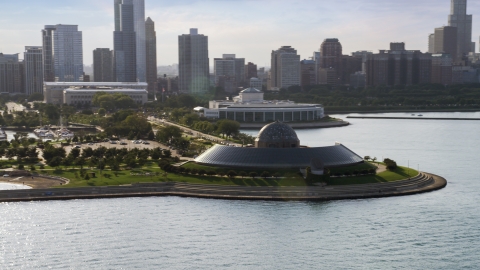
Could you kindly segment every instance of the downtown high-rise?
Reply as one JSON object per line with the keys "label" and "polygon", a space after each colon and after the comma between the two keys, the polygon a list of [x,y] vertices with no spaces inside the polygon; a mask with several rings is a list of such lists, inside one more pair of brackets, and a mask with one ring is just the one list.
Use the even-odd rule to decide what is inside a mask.
{"label": "downtown high-rise", "polygon": [[198,29],[190,29],[190,33],[181,35],[178,37],[179,47],[179,90],[184,93],[199,94],[207,92],[209,88],[209,66],[208,43],[208,37],[198,33]]}
{"label": "downtown high-rise", "polygon": [[25,46],[24,59],[25,83],[25,92],[28,96],[34,93],[43,93],[43,83],[44,77],[43,66],[43,62],[42,58],[43,56],[43,52],[42,47],[38,46]]}
{"label": "downtown high-rise", "polygon": [[277,50],[272,51],[271,56],[271,66],[270,89],[286,89],[291,86],[298,86],[301,84],[300,55],[298,55],[296,50],[290,46],[283,46]]}
{"label": "downtown high-rise", "polygon": [[462,60],[462,58],[470,52],[474,51],[474,43],[472,43],[472,15],[467,15],[467,0],[451,0],[451,14],[449,15],[448,22],[449,26],[456,27],[457,29],[457,51],[456,56],[457,60]]}
{"label": "downtown high-rise", "polygon": [[137,55],[136,50],[137,46],[136,41],[136,36],[134,24],[134,6],[132,0],[115,0],[114,4],[115,16],[114,47],[114,61],[115,65],[114,72],[116,82],[137,82],[137,62],[136,57]]}
{"label": "downtown high-rise", "polygon": [[145,24],[146,32],[145,30],[146,42],[146,80],[148,84],[148,92],[153,94],[156,90],[157,80],[157,62],[156,37],[155,24],[153,20],[149,17],[148,17]]}
{"label": "downtown high-rise", "polygon": [[94,82],[111,82],[115,81],[113,76],[114,72],[113,62],[114,53],[108,48],[98,48],[93,51],[93,62]]}
{"label": "downtown high-rise", "polygon": [[144,0],[114,0],[115,24],[114,38],[115,72],[116,81],[121,82],[146,82],[146,47],[145,24],[145,5]]}
{"label": "downtown high-rise", "polygon": [[44,80],[48,82],[78,82],[83,81],[83,49],[82,32],[78,30],[78,25],[66,25],[58,24],[56,25],[47,25],[42,31],[44,75]]}

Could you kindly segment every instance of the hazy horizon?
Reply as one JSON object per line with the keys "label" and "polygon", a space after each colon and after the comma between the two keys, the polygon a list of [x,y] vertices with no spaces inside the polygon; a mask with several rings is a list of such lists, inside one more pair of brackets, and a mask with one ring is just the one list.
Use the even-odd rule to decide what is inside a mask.
{"label": "hazy horizon", "polygon": [[[232,53],[260,66],[269,66],[271,51],[285,45],[295,47],[303,60],[311,57],[314,51],[318,51],[321,43],[326,38],[338,38],[342,44],[344,55],[361,49],[376,52],[380,49],[388,49],[390,42],[406,42],[406,49],[427,51],[429,34],[437,27],[447,25],[450,11],[450,0],[397,1],[391,0],[360,0],[314,1],[300,0],[296,1],[250,0],[178,0],[174,2],[146,0],[146,17],[151,17],[155,22],[157,34],[157,44],[158,66],[166,66],[178,62],[178,35],[187,34],[190,28],[199,28],[199,33],[209,36],[209,49],[210,65],[213,65],[213,58],[219,58],[223,54]],[[41,46],[41,30],[45,25],[64,24],[77,24],[83,33],[83,53],[85,65],[91,65],[93,50],[97,48],[113,48],[113,35],[114,25],[113,0],[105,1],[86,0],[81,2],[68,0],[33,1],[32,0],[1,3],[3,7],[0,12],[1,34],[0,51],[6,54],[20,53],[22,60],[25,46]],[[468,13],[474,17],[472,41],[477,43],[476,51],[479,51],[476,15],[480,13],[480,2],[468,1]]]}

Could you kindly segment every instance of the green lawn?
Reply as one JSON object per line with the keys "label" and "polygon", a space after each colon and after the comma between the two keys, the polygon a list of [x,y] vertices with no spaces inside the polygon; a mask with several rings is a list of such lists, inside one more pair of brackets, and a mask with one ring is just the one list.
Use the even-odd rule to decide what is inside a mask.
{"label": "green lawn", "polygon": [[[250,177],[229,179],[228,177],[204,176],[197,176],[169,173],[166,175],[162,170],[152,163],[140,169],[129,170],[125,170],[115,173],[109,170],[104,170],[101,175],[98,170],[85,170],[88,172],[95,173],[95,177],[87,180],[80,176],[80,169],[72,169],[54,170],[48,167],[44,170],[37,170],[42,174],[46,174],[64,177],[71,180],[70,184],[61,187],[77,187],[100,186],[114,186],[138,183],[167,182],[177,182],[199,184],[231,185],[250,186],[306,186],[308,185],[303,178],[295,170],[278,170],[286,177],[277,179],[263,179],[259,177],[253,179]],[[403,167],[399,167],[398,169],[392,172],[388,171],[375,175],[367,176],[332,178],[330,185],[344,185],[373,183],[390,182],[404,179],[417,175],[417,171]],[[184,166],[197,169],[213,170],[212,167],[203,166],[192,163],[188,163]],[[215,168],[219,169],[227,170],[224,168]]]}

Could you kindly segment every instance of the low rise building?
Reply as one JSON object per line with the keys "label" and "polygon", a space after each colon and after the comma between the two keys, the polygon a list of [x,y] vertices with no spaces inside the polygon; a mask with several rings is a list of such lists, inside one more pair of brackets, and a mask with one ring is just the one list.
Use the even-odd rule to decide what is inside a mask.
{"label": "low rise building", "polygon": [[124,90],[122,89],[135,90],[141,91],[148,89],[148,83],[126,82],[44,82],[44,102],[50,104],[62,104],[66,103],[64,97],[64,91],[68,89],[82,90],[105,91],[109,89]]}
{"label": "low rise building", "polygon": [[278,121],[285,122],[300,122],[315,121],[324,118],[324,107],[318,104],[298,104],[291,101],[286,101],[274,100],[270,101],[264,100],[264,93],[258,89],[252,88],[248,88],[240,92],[239,96],[233,98],[233,100],[218,100],[210,101],[208,109],[204,108],[196,111],[202,112],[205,117],[217,119],[228,119],[240,122],[250,123],[257,122],[261,123],[266,122]]}
{"label": "low rise building", "polygon": [[88,106],[92,105],[92,101],[95,94],[99,92],[105,92],[109,94],[121,94],[126,95],[133,99],[137,104],[145,104],[148,100],[148,91],[145,89],[141,90],[131,89],[121,89],[109,88],[87,89],[70,88],[63,91],[63,96],[64,104],[73,105],[77,105]]}

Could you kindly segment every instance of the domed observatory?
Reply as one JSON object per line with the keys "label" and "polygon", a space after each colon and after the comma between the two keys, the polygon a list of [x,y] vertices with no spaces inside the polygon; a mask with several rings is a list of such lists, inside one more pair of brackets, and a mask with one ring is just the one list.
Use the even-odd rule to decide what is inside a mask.
{"label": "domed observatory", "polygon": [[255,141],[255,148],[300,148],[300,142],[295,131],[288,125],[278,121],[267,125],[259,132],[258,136]]}

